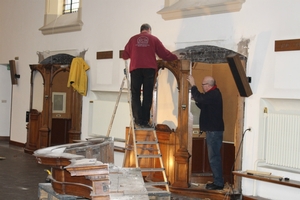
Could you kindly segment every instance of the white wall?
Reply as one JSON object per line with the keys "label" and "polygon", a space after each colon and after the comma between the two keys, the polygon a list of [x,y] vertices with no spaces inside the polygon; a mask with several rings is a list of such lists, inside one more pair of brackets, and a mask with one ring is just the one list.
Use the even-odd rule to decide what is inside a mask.
{"label": "white wall", "polygon": [[[292,0],[279,1],[269,0],[262,1],[258,0],[246,0],[240,12],[166,21],[161,18],[156,12],[163,8],[164,0],[130,0],[126,1],[106,0],[93,0],[83,1],[83,29],[79,32],[57,34],[44,36],[38,29],[43,26],[43,18],[45,6],[45,1],[29,0],[25,1],[13,0],[1,0],[0,5],[0,63],[5,63],[16,56],[20,57],[18,72],[21,76],[18,86],[13,88],[11,141],[26,143],[26,133],[25,112],[29,109],[30,75],[29,65],[38,63],[37,51],[72,49],[88,49],[85,58],[91,68],[88,72],[89,78],[89,89],[88,96],[83,98],[82,138],[88,137],[91,127],[91,116],[90,101],[97,100],[102,93],[90,91],[109,90],[118,91],[122,77],[123,61],[116,56],[112,61],[102,61],[96,60],[96,52],[101,51],[113,50],[115,55],[123,48],[130,36],[139,32],[140,25],[146,22],[152,25],[154,35],[158,36],[168,49],[173,50],[193,45],[208,44],[216,45],[237,51],[237,42],[245,39],[249,39],[247,75],[252,77],[251,86],[254,94],[246,99],[245,116],[245,128],[251,127],[252,131],[247,133],[244,140],[243,163],[243,169],[254,169],[257,158],[257,150],[259,130],[259,103],[261,98],[287,98],[300,99],[300,83],[297,74],[300,74],[299,59],[299,52],[274,52],[274,40],[295,39],[299,37],[300,30],[299,23],[300,13],[298,9],[300,5],[300,1]],[[276,194],[273,189],[275,186],[261,182],[257,191],[252,180],[243,179],[243,194],[250,194],[256,193],[264,197],[274,199],[294,199],[299,194],[298,190],[288,188],[281,186],[276,186]],[[300,180],[296,175],[292,178]],[[281,175],[279,170],[276,175]]]}
{"label": "white wall", "polygon": [[11,111],[11,94],[12,86],[11,82],[10,71],[8,67],[8,62],[7,60],[7,64],[0,64],[0,78],[1,82],[0,87],[0,136],[6,137],[10,136],[10,125],[11,119],[10,121]]}

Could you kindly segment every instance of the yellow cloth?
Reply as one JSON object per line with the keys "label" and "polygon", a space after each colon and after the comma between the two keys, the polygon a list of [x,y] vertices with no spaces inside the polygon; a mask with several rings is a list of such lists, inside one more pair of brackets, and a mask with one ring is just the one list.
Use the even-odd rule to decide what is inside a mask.
{"label": "yellow cloth", "polygon": [[70,71],[68,80],[67,87],[70,87],[70,85],[79,93],[82,95],[86,96],[87,92],[87,78],[86,71],[90,69],[90,68],[84,60],[80,57],[75,57],[77,58],[73,58],[70,68]]}

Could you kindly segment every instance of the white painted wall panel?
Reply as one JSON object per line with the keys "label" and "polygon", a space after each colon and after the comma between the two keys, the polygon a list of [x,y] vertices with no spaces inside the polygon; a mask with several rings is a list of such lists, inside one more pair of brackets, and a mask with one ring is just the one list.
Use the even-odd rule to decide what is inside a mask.
{"label": "white painted wall panel", "polygon": [[[0,137],[3,136],[7,137],[10,136],[10,131],[11,113],[11,94],[12,86],[11,81],[10,72],[7,68],[7,65],[1,65],[0,63],[0,78],[1,82],[0,87]],[[25,116],[24,114],[24,118],[25,120]]]}

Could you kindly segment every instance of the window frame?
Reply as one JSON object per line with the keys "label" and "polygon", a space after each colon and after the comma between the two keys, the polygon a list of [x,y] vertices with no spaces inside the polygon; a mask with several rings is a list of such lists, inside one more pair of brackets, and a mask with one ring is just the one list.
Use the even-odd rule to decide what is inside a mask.
{"label": "window frame", "polygon": [[45,6],[44,25],[39,30],[45,35],[53,34],[70,32],[79,31],[81,30],[83,25],[82,18],[82,1],[80,0],[79,3],[79,7],[77,12],[70,13],[66,14],[63,14],[63,10],[64,8],[63,6],[65,1],[63,0],[45,0]]}
{"label": "window frame", "polygon": [[[62,14],[65,15],[63,14],[68,14],[78,12],[80,1],[81,0],[64,0],[63,9],[63,10]],[[78,4],[78,8],[77,5],[75,9],[74,7],[75,3],[76,4]],[[67,5],[68,5],[71,7],[67,9],[66,7],[67,7]],[[66,2],[69,1],[71,2]],[[75,1],[77,2],[74,2]]]}

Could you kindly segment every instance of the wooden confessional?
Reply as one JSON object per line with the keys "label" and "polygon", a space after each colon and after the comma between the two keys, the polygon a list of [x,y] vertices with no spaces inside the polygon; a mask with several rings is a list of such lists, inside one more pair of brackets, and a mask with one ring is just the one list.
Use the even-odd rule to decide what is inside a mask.
{"label": "wooden confessional", "polygon": [[[226,56],[222,62],[212,63],[208,63],[186,60],[181,60],[169,62],[159,60],[158,65],[159,69],[166,69],[171,71],[177,81],[178,89],[178,125],[176,130],[171,130],[167,125],[159,124],[156,127],[159,142],[164,162],[165,169],[170,185],[170,190],[182,193],[188,192],[190,196],[194,194],[195,197],[200,197],[199,193],[203,192],[205,197],[208,197],[206,192],[201,191],[194,189],[190,190],[192,182],[202,183],[204,184],[208,181],[212,181],[212,175],[208,161],[206,147],[205,134],[199,135],[199,128],[190,124],[190,107],[193,103],[189,98],[189,84],[186,77],[191,73],[195,78],[197,86],[201,90],[201,84],[204,76],[212,76],[217,80],[217,84],[222,93],[223,99],[225,129],[224,134],[222,152],[224,181],[233,184],[233,176],[231,172],[234,164],[234,169],[239,169],[241,164],[240,156],[236,154],[237,149],[236,147],[241,139],[241,135],[243,127],[243,117],[244,97],[250,96],[252,92],[245,74],[244,66],[245,62],[244,57],[237,54],[231,54]],[[125,154],[125,158],[124,167],[134,167],[134,159],[133,152]],[[162,180],[161,174],[155,172],[151,174],[142,174],[153,180]],[[144,166],[153,167],[158,163],[154,160],[139,164]],[[239,183],[234,183],[235,188],[239,188]],[[236,156],[238,156],[236,164],[234,161]],[[130,132],[127,128],[126,135]],[[215,195],[213,199],[218,199]],[[224,195],[219,198],[222,199]]]}

